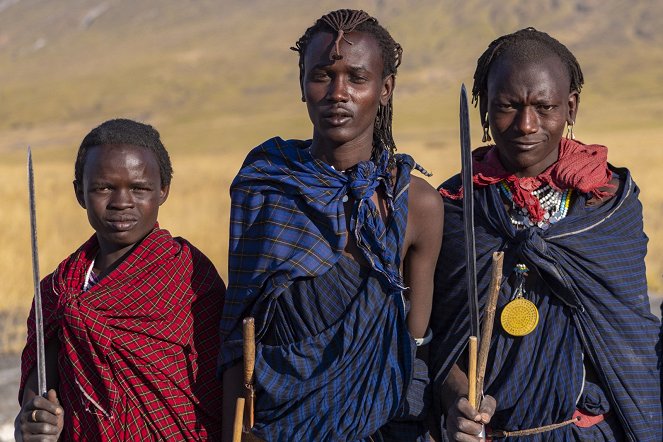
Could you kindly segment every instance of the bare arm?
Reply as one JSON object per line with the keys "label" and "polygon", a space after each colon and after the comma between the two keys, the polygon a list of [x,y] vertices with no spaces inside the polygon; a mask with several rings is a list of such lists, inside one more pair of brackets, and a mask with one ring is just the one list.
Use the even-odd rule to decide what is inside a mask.
{"label": "bare arm", "polygon": [[421,178],[412,177],[409,193],[409,206],[405,256],[403,269],[405,284],[410,287],[409,299],[410,303],[410,311],[407,318],[409,330],[413,337],[418,338],[424,337],[427,330],[432,308],[433,282],[435,268],[442,242],[444,211],[443,202],[438,192]]}
{"label": "bare arm", "polygon": [[222,442],[232,442],[233,425],[235,416],[235,409],[237,398],[242,397],[244,392],[243,385],[243,364],[240,362],[225,370],[223,374],[223,398],[222,421]]}
{"label": "bare arm", "polygon": [[468,379],[466,373],[456,364],[454,364],[451,369],[447,378],[442,385],[440,397],[443,411],[448,412],[459,398],[467,395],[468,389]]}

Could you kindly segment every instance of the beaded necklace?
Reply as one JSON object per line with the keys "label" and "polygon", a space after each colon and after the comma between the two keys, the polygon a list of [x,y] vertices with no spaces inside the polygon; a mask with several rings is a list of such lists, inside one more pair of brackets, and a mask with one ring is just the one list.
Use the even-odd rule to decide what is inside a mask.
{"label": "beaded necklace", "polygon": [[[531,192],[532,196],[537,199],[544,212],[543,218],[539,221],[532,220],[526,208],[516,206],[513,200],[513,191],[506,180],[501,180],[497,187],[510,203],[509,216],[512,224],[518,229],[523,229],[536,226],[544,230],[567,215],[573,190],[556,191],[548,183]],[[501,316],[502,327],[507,333],[515,337],[521,337],[529,334],[536,328],[539,318],[537,306],[527,298],[528,294],[524,288],[524,284],[529,270],[524,263],[518,263],[514,269],[516,277],[515,289],[511,301],[504,306]]]}
{"label": "beaded necklace", "polygon": [[567,215],[573,191],[572,189],[567,189],[561,192],[557,191],[547,184],[531,192],[531,195],[538,199],[541,206],[544,210],[545,214],[542,220],[537,222],[531,219],[526,208],[514,206],[513,197],[513,193],[510,186],[506,180],[501,180],[498,185],[498,190],[508,199],[511,205],[509,212],[510,219],[513,225],[518,229],[536,226],[545,230],[552,224],[562,219]]}

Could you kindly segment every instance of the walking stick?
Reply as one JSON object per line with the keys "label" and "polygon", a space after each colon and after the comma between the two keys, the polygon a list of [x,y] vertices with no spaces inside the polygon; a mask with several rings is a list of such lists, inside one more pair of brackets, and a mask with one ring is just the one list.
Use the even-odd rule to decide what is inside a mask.
{"label": "walking stick", "polygon": [[255,322],[253,317],[248,317],[243,320],[243,374],[244,396],[237,398],[235,413],[235,418],[233,424],[233,442],[255,442],[262,441],[250,432],[254,425],[254,401],[255,397],[254,382],[255,354]]}
{"label": "walking stick", "polygon": [[243,320],[243,361],[244,363],[243,378],[245,389],[245,399],[246,401],[244,413],[244,425],[247,432],[254,426],[254,397],[255,399],[254,384],[255,352],[255,322],[253,317],[248,317]]}
{"label": "walking stick", "polygon": [[491,279],[487,303],[485,307],[484,319],[482,327],[481,343],[478,356],[477,371],[476,395],[475,402],[480,405],[483,394],[483,388],[488,356],[493,328],[497,302],[501,284],[504,252],[494,252],[492,256],[492,270]]}

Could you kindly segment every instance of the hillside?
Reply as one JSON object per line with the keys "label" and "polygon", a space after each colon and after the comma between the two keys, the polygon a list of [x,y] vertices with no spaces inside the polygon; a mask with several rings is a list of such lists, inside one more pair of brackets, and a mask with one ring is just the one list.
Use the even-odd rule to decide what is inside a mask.
{"label": "hillside", "polygon": [[[56,2],[41,0],[4,0],[0,2],[0,121],[1,149],[23,147],[27,143],[58,147],[80,138],[80,132],[72,138],[58,129],[71,125],[87,128],[107,117],[130,114],[156,123],[184,149],[209,149],[275,133],[280,128],[307,125],[298,98],[296,55],[288,49],[319,14],[339,6],[337,2],[293,0],[140,0],[71,0]],[[555,34],[576,53],[586,72],[587,84],[583,97],[580,127],[604,126],[607,118],[623,127],[648,126],[661,120],[650,108],[654,100],[663,100],[663,33],[657,23],[663,22],[663,3],[655,1],[481,1],[397,1],[375,0],[350,2],[377,15],[406,50],[398,82],[396,107],[400,133],[435,143],[443,128],[441,118],[455,115],[454,101],[460,81],[470,82],[476,58],[494,36],[530,25]],[[639,111],[613,115],[624,104],[628,104]]]}

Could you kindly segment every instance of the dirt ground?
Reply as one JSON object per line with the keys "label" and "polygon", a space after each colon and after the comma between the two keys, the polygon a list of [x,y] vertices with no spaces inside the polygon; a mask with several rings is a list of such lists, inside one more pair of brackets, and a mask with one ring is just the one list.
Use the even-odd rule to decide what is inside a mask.
{"label": "dirt ground", "polygon": [[19,355],[5,355],[0,355],[0,442],[13,441],[13,421],[18,411],[17,394],[20,374],[19,365]]}

